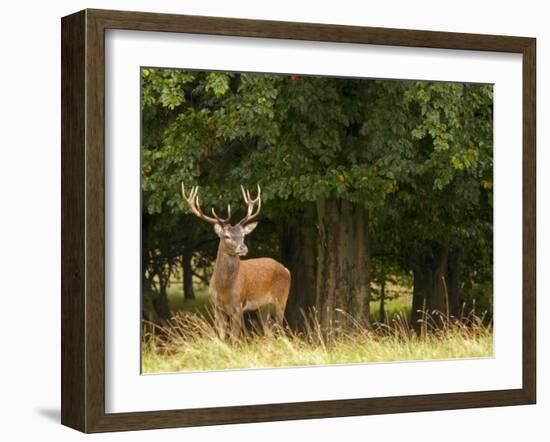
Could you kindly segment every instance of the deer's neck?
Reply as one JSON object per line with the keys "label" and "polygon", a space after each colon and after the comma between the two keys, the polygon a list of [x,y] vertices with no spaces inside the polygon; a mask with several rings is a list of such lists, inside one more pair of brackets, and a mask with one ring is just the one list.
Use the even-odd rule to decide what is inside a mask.
{"label": "deer's neck", "polygon": [[231,287],[236,279],[238,275],[240,264],[240,260],[238,256],[234,256],[227,254],[223,245],[222,241],[220,241],[214,270],[214,275],[216,286],[221,289]]}

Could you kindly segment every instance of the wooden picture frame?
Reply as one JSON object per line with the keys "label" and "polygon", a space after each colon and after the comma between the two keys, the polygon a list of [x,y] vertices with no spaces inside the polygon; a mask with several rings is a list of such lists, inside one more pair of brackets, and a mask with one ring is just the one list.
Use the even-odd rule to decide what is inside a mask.
{"label": "wooden picture frame", "polygon": [[[536,42],[534,38],[330,25],[99,10],[84,10],[62,19],[62,363],[62,424],[84,432],[98,432],[299,419],[530,404],[536,401],[536,314],[535,299],[536,269],[536,120]],[[153,31],[281,39],[500,52],[521,54],[523,69],[523,314],[523,383],[519,389],[305,402],[122,413],[105,413],[105,406],[105,165],[105,29]]]}

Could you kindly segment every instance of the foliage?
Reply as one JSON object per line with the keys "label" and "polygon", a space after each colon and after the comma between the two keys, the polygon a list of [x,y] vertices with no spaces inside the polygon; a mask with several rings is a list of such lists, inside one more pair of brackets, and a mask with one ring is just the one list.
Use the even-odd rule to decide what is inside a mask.
{"label": "foliage", "polygon": [[211,230],[188,214],[180,195],[180,184],[201,185],[200,196],[203,207],[225,207],[229,202],[238,213],[245,208],[240,201],[239,184],[252,188],[261,183],[264,205],[262,222],[254,238],[263,255],[278,256],[278,224],[300,222],[300,207],[304,203],[326,198],[337,198],[365,206],[369,214],[373,261],[377,272],[409,275],[419,253],[430,251],[434,243],[461,248],[462,288],[468,292],[467,299],[482,299],[485,305],[490,305],[492,273],[492,87],[487,85],[416,81],[371,80],[288,75],[189,71],[169,69],[143,68],[142,73],[142,167],[143,217],[152,220],[145,246],[175,257],[184,248],[196,250],[213,260],[216,246]]}

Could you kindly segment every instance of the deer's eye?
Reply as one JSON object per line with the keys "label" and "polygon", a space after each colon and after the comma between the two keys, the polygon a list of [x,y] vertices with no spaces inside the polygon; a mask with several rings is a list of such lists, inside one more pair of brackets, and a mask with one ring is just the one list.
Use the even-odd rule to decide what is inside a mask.
{"label": "deer's eye", "polygon": [[228,234],[226,234],[225,237],[227,239],[231,239],[231,236]]}

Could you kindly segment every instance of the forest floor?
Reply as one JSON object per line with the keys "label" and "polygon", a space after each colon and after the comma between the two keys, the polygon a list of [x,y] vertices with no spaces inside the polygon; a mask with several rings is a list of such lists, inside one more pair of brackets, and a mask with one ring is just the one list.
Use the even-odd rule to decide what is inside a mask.
{"label": "forest floor", "polygon": [[[406,319],[410,312],[410,294],[405,291],[385,302],[386,319],[383,323],[365,324],[354,323],[344,329],[336,327],[328,333],[323,333],[316,318],[309,318],[307,330],[300,332],[276,330],[266,334],[249,330],[244,337],[236,341],[220,340],[212,323],[208,298],[205,292],[198,290],[195,301],[184,301],[180,291],[169,290],[170,309],[177,312],[163,329],[146,324],[144,328],[144,338],[142,346],[142,373],[152,373],[274,367],[431,360],[493,357],[493,338],[492,327],[484,323],[480,317],[471,314],[459,321],[448,321],[443,317],[426,317],[426,329],[418,333],[413,332]],[[379,302],[373,301],[371,305],[371,318],[379,319]]]}

